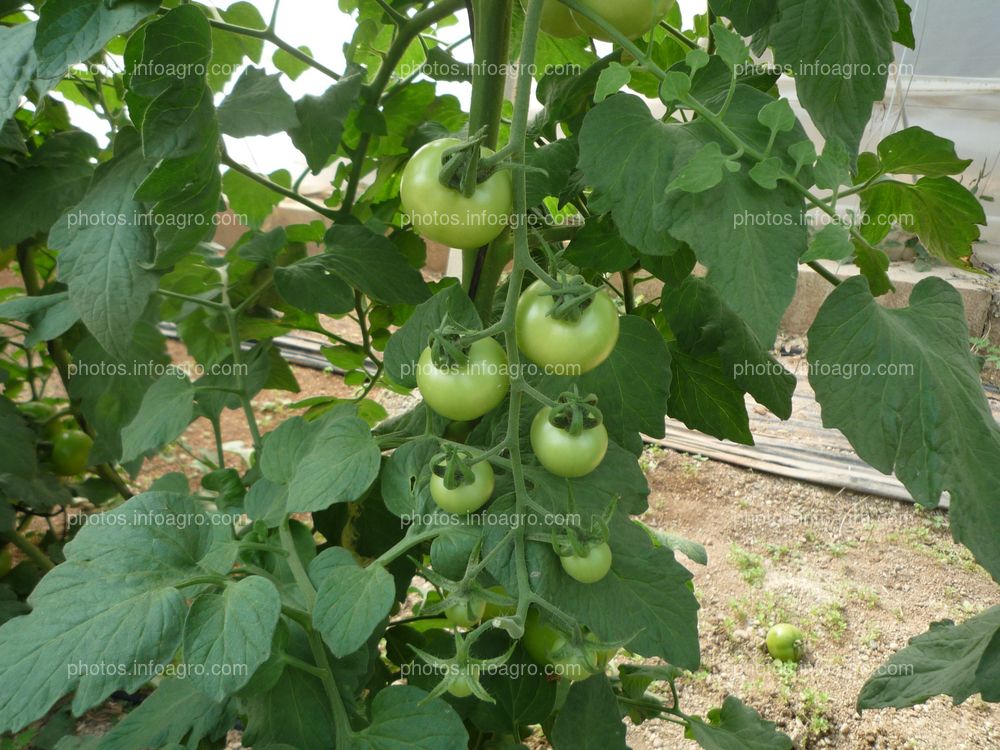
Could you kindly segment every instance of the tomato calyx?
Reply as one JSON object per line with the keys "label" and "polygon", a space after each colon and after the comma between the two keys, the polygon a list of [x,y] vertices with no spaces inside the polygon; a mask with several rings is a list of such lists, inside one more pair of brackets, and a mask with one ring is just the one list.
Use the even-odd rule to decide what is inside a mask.
{"label": "tomato calyx", "polygon": [[505,653],[493,658],[476,658],[471,655],[470,649],[475,637],[465,636],[457,632],[453,635],[455,639],[455,655],[449,658],[443,658],[426,652],[411,644],[410,649],[425,663],[444,675],[425,700],[430,700],[447,692],[458,698],[474,696],[486,702],[495,703],[495,701],[481,685],[480,676],[494,671],[499,667],[507,663],[517,643],[512,643]]}
{"label": "tomato calyx", "polygon": [[603,414],[597,406],[598,400],[595,394],[580,395],[575,384],[571,390],[562,393],[558,398],[555,406],[551,407],[548,418],[550,424],[575,436],[582,434],[586,430],[595,428],[603,424]]}
{"label": "tomato calyx", "polygon": [[478,132],[461,143],[444,150],[441,156],[441,166],[438,177],[440,183],[444,186],[460,192],[464,197],[469,198],[473,196],[478,185],[488,179],[497,171],[496,166],[500,159],[497,154],[484,158],[480,148],[487,136],[487,129],[484,125]]}
{"label": "tomato calyx", "polygon": [[598,291],[597,287],[587,283],[581,275],[567,275],[561,272],[557,277],[555,285],[549,284],[547,288],[539,292],[539,296],[549,296],[553,298],[553,305],[547,314],[551,317],[560,320],[574,322],[579,320],[585,311],[593,302],[594,298]]}
{"label": "tomato calyx", "polygon": [[431,463],[433,473],[443,479],[444,487],[450,490],[474,484],[476,479],[472,466],[483,458],[476,456],[469,450],[452,445],[446,443],[443,447],[442,452],[434,456]]}

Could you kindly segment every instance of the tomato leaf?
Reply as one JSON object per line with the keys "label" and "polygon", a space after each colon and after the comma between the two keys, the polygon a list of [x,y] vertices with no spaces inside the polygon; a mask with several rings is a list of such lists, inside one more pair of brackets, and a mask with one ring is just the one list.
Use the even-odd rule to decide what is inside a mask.
{"label": "tomato leaf", "polygon": [[162,680],[158,688],[100,738],[100,750],[130,750],[137,747],[163,747],[167,744],[187,739],[195,741],[212,733],[219,724],[223,724],[232,709],[215,701],[209,700],[201,693],[192,689],[185,679],[171,678]]}
{"label": "tomato leaf", "polygon": [[0,103],[0,122],[5,122],[14,114],[20,102],[21,97],[26,93],[34,76],[37,62],[34,46],[37,23],[31,22],[18,25],[0,27]]}
{"label": "tomato leaf", "polygon": [[289,135],[297,149],[303,153],[310,169],[316,174],[325,166],[328,159],[339,147],[347,116],[356,104],[364,81],[363,74],[356,72],[342,78],[331,86],[321,96],[307,95],[294,104],[298,125],[289,130]]}
{"label": "tomato leaf", "polygon": [[840,0],[833,4],[825,0],[777,0],[778,12],[774,23],[770,26],[768,40],[773,47],[777,64],[792,70],[799,99],[824,137],[841,139],[851,154],[856,156],[862,133],[870,118],[873,102],[883,99],[890,64],[893,60],[892,35],[900,23],[893,0]]}
{"label": "tomato leaf", "polygon": [[125,355],[135,327],[158,283],[158,275],[147,268],[153,257],[154,239],[150,226],[136,220],[145,207],[131,198],[133,192],[148,172],[148,164],[139,149],[134,131],[126,130],[119,134],[116,145],[121,147],[112,159],[98,167],[93,182],[82,200],[58,219],[49,234],[49,245],[61,251],[58,260],[59,278],[67,284],[71,301],[88,329],[108,352],[120,356]]}
{"label": "tomato leaf", "polygon": [[352,750],[395,750],[402,746],[414,750],[453,750],[460,747],[465,747],[468,742],[468,734],[459,716],[449,704],[437,698],[429,699],[424,691],[411,686],[390,686],[379,692],[371,703],[371,725],[353,735]]}
{"label": "tomato leaf", "polygon": [[618,703],[607,677],[603,675],[595,675],[585,680],[573,684],[566,699],[556,718],[550,734],[553,750],[627,750],[625,739],[626,731],[621,719]]}
{"label": "tomato leaf", "polygon": [[145,394],[136,417],[122,429],[122,442],[123,446],[122,461],[126,462],[157,450],[180,436],[192,421],[194,410],[194,387],[188,379],[174,374],[166,374],[158,379]]}
{"label": "tomato leaf", "polygon": [[352,653],[364,645],[380,623],[389,613],[395,598],[395,587],[392,577],[381,565],[373,563],[365,567],[359,566],[350,550],[340,547],[332,547],[319,555],[309,564],[309,575],[317,589],[316,599],[312,613],[314,624],[335,657],[342,657]]}
{"label": "tomato leaf", "polygon": [[408,264],[405,257],[389,239],[363,226],[334,224],[327,232],[324,239],[327,246],[326,252],[316,257],[330,271],[337,274],[354,287],[373,299],[386,304],[417,304],[427,299],[430,294],[420,272]]}
{"label": "tomato leaf", "polygon": [[183,635],[184,662],[188,667],[188,678],[196,689],[216,701],[221,701],[244,686],[256,670],[270,656],[272,639],[281,611],[281,598],[273,583],[260,576],[250,576],[225,587],[222,593],[206,592],[195,598],[187,615]]}
{"label": "tomato leaf", "polygon": [[931,176],[959,175],[972,163],[972,159],[958,159],[954,142],[934,134],[916,125],[892,134],[883,139],[877,147],[880,171],[893,174],[905,174]]}
{"label": "tomato leaf", "polygon": [[742,750],[790,750],[793,746],[792,740],[785,734],[778,732],[775,723],[763,720],[755,710],[745,705],[737,697],[727,695],[721,708],[710,710],[707,721],[693,716],[688,725],[691,738],[696,740],[701,747],[707,750],[731,750],[738,748]]}
{"label": "tomato leaf", "polygon": [[774,14],[778,4],[777,0],[710,0],[709,5],[715,14],[728,18],[739,33],[744,36],[750,36],[766,25],[770,21]]}
{"label": "tomato leaf", "polygon": [[117,35],[128,31],[143,19],[156,11],[160,4],[158,0],[136,0],[112,4],[102,0],[51,0],[40,13],[34,43],[38,59],[37,77],[50,79],[59,77],[69,65],[85,60],[102,49],[107,42]]}
{"label": "tomato leaf", "polygon": [[134,666],[169,662],[180,643],[186,605],[177,584],[205,572],[199,564],[215,544],[231,538],[231,527],[215,523],[194,500],[180,495],[145,493],[108,512],[103,522],[86,524],[65,548],[66,562],[49,573],[31,594],[32,614],[9,621],[0,630],[0,676],[5,684],[19,684],[22,690],[8,691],[0,705],[0,731],[13,731],[42,716],[59,697],[75,689],[73,709],[78,714],[102,702],[118,688],[133,692],[149,681],[149,673]]}
{"label": "tomato leaf", "polygon": [[857,702],[858,709],[893,707],[901,708],[923,703],[935,695],[948,695],[958,705],[978,691],[996,697],[996,683],[980,679],[990,667],[989,659],[996,660],[996,642],[1000,633],[1000,606],[995,606],[957,625],[949,620],[932,623],[928,631],[911,639],[906,647],[897,652],[870,677],[861,690]]}
{"label": "tomato leaf", "polygon": [[339,276],[329,271],[322,256],[311,256],[284,267],[274,268],[274,283],[280,295],[290,304],[305,312],[341,315],[354,309],[354,290]]}
{"label": "tomato leaf", "polygon": [[822,409],[823,425],[841,430],[862,459],[883,473],[894,471],[918,503],[934,508],[945,490],[950,493],[950,518],[953,537],[969,548],[994,578],[1000,582],[1000,552],[995,541],[1000,537],[1000,490],[992,467],[1000,465],[1000,430],[993,418],[983,392],[978,369],[968,349],[968,329],[959,293],[945,281],[935,278],[924,279],[913,288],[907,308],[890,310],[877,305],[864,279],[854,277],[836,288],[820,309],[809,333],[809,378]]}
{"label": "tomato leaf", "polygon": [[268,75],[263,69],[248,67],[237,81],[229,95],[223,100],[218,109],[218,118],[222,132],[233,137],[240,137],[275,134],[296,127],[298,120],[294,102],[281,86],[279,74]]}
{"label": "tomato leaf", "polygon": [[803,263],[819,260],[843,261],[851,257],[855,250],[848,229],[841,223],[830,223],[817,232],[811,239],[808,250],[802,257]]}

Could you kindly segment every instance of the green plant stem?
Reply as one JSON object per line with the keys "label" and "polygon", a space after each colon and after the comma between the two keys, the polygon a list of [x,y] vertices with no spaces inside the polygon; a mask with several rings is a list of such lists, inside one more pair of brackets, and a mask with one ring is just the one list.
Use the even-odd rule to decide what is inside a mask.
{"label": "green plant stem", "polygon": [[659,25],[663,28],[673,37],[689,49],[697,49],[699,46],[697,42],[687,37],[682,31],[663,21],[661,21]]}
{"label": "green plant stem", "polygon": [[259,454],[261,447],[261,436],[253,409],[251,396],[247,391],[246,377],[242,364],[242,350],[237,325],[237,316],[234,310],[227,306],[225,312],[231,347],[235,374],[239,391],[239,397],[255,449]]}
{"label": "green plant stem", "polygon": [[321,215],[327,218],[334,219],[338,218],[338,212],[334,210],[316,203],[293,190],[285,187],[257,173],[232,159],[227,153],[223,152],[221,162],[232,169],[278,194],[295,201]]}
{"label": "green plant stem", "polygon": [[324,672],[319,668],[311,664],[287,653],[283,653],[281,659],[288,665],[301,671],[305,672],[321,679],[324,677]]}
{"label": "green plant stem", "polygon": [[[294,46],[276,35],[273,28],[274,17],[268,29],[257,29],[233,24],[209,17],[208,22],[213,28],[238,35],[266,41],[283,50],[290,55],[334,80],[339,80],[341,75],[320,63],[308,54],[303,52]],[[161,15],[168,13],[170,9],[162,8],[157,12]],[[277,12],[277,2],[275,9]]]}
{"label": "green plant stem", "polygon": [[413,534],[412,536],[408,533],[405,537],[388,550],[378,557],[372,564],[377,565],[385,566],[414,547],[424,542],[439,536],[445,529],[438,528]]}
{"label": "green plant stem", "polygon": [[[509,405],[506,439],[510,454],[511,470],[515,491],[515,514],[518,521],[518,532],[514,537],[514,554],[518,601],[515,618],[522,627],[526,617],[531,594],[526,555],[525,518],[528,493],[523,470],[520,443],[520,415],[524,390],[519,383],[524,377],[519,366],[520,356],[513,324],[514,311],[526,269],[531,263],[527,223],[519,220],[513,232],[514,248],[514,264],[508,283],[508,292],[502,321],[506,327],[504,331],[507,356],[513,374]],[[530,72],[534,63],[543,0],[528,0],[524,23],[510,136],[511,160],[515,165],[524,165],[532,80]],[[512,174],[514,198],[514,215],[524,218],[527,214],[526,171],[516,168]]]}
{"label": "green plant stem", "polygon": [[[417,13],[409,19],[406,24],[398,28],[398,33],[386,54],[375,78],[364,95],[369,104],[375,105],[381,98],[395,70],[409,45],[423,30],[447,17],[463,7],[465,0],[442,0],[438,3]],[[364,164],[372,138],[371,130],[365,130],[361,135],[357,146],[352,157],[352,167],[341,208],[341,213],[350,213],[356,200],[361,178],[364,173]]]}
{"label": "green plant stem", "polygon": [[[62,343],[61,339],[57,337],[47,342],[47,348],[59,374],[64,389],[69,399],[69,408],[79,427],[93,439],[95,434],[79,408],[69,396],[70,392],[70,357]],[[37,275],[30,245],[21,242],[15,250],[19,269],[28,296],[37,296],[40,292]],[[92,467],[96,473],[115,487],[116,491],[125,501],[132,497],[133,493],[114,467],[106,462]]]}
{"label": "green plant stem", "polygon": [[626,314],[631,314],[635,307],[634,284],[634,271],[627,269],[621,272],[624,305]]}
{"label": "green plant stem", "polygon": [[26,557],[33,562],[44,571],[50,571],[56,566],[44,552],[31,542],[19,531],[12,529],[4,532],[0,532],[0,539],[9,542],[22,552]]}
{"label": "green plant stem", "polygon": [[195,296],[164,289],[158,289],[157,293],[165,297],[203,306],[215,310],[225,310],[227,305],[211,300],[209,300]]}
{"label": "green plant stem", "polygon": [[218,417],[214,417],[209,420],[212,428],[216,453],[218,461],[219,468],[225,468],[225,454],[223,444],[223,439],[221,427],[221,422]]}
{"label": "green plant stem", "polygon": [[[484,146],[496,151],[506,83],[505,71],[509,53],[513,0],[472,0],[474,61],[468,133],[477,133],[485,127]],[[482,303],[486,296],[492,304],[492,295],[499,276],[492,280],[493,288],[487,289],[480,296],[479,289],[490,282],[483,274],[487,259],[492,254],[503,251],[495,248],[504,241],[502,236],[483,247],[463,251],[463,286],[473,300]],[[482,318],[487,321],[490,312],[483,304],[479,311]]]}

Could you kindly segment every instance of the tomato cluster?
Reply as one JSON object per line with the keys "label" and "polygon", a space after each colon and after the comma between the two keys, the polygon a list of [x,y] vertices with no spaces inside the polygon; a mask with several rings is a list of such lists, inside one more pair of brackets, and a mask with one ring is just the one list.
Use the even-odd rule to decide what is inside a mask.
{"label": "tomato cluster", "polygon": [[530,609],[525,622],[525,632],[521,642],[530,657],[540,665],[550,667],[554,673],[571,681],[583,680],[603,670],[615,653],[615,649],[597,648],[597,638],[591,633],[586,633],[584,644],[574,644],[570,635],[549,624],[542,622],[536,609]]}
{"label": "tomato cluster", "polygon": [[90,453],[94,440],[86,433],[69,425],[59,418],[57,410],[54,405],[44,401],[31,401],[18,404],[19,410],[36,428],[41,435],[51,442],[51,452],[49,459],[54,473],[63,476],[72,476],[80,474],[90,466]]}

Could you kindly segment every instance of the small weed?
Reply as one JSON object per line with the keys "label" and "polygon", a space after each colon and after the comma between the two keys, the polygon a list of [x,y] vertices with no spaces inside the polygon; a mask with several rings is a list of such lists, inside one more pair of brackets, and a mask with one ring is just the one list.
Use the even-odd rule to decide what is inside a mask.
{"label": "small weed", "polygon": [[700,455],[691,455],[682,460],[681,466],[684,473],[690,476],[693,476],[698,474],[703,464],[709,460],[708,457]]}
{"label": "small weed", "polygon": [[830,697],[827,693],[807,688],[802,692],[802,708],[799,714],[799,719],[806,725],[807,738],[811,740],[820,738],[830,731]]}
{"label": "small weed", "polygon": [[747,551],[735,544],[730,546],[730,560],[735,566],[746,583],[751,586],[756,586],[762,583],[765,576],[765,570],[763,564],[763,557],[757,554]]}
{"label": "small weed", "polygon": [[835,642],[841,642],[847,630],[847,621],[844,614],[844,606],[839,602],[833,601],[813,609],[810,614],[820,628]]}

